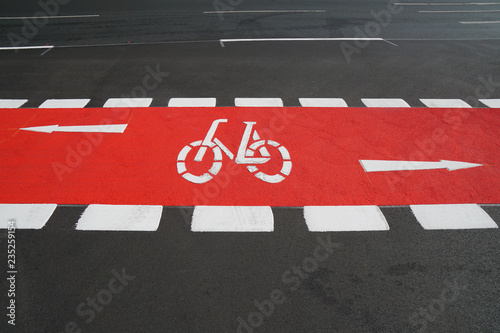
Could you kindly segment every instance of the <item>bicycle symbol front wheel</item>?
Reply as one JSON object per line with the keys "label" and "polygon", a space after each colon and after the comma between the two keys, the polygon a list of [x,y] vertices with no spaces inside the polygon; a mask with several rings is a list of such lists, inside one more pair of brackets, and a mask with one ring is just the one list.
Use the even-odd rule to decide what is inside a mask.
{"label": "bicycle symbol front wheel", "polygon": [[261,140],[254,143],[247,148],[246,156],[252,157],[255,153],[255,151],[261,149],[266,143],[271,146],[276,148],[280,153],[283,163],[281,170],[276,174],[270,175],[260,171],[257,165],[250,165],[246,168],[257,178],[263,181],[270,183],[278,183],[284,180],[286,176],[290,174],[292,168],[292,164],[288,150],[283,146],[277,142],[270,140]]}
{"label": "bicycle symbol front wheel", "polygon": [[221,170],[222,164],[222,154],[221,149],[214,143],[212,141],[208,147],[213,151],[214,160],[210,169],[205,173],[199,176],[193,174],[189,172],[186,167],[186,158],[190,151],[195,148],[201,146],[203,140],[199,140],[191,143],[183,148],[180,152],[177,159],[177,170],[180,175],[185,179],[191,182],[198,184],[202,184],[207,182],[211,180]]}

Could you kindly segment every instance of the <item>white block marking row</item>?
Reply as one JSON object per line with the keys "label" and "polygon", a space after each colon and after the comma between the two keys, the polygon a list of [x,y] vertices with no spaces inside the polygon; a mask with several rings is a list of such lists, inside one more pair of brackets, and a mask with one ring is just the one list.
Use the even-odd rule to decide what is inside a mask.
{"label": "white block marking row", "polygon": [[84,108],[90,101],[90,99],[48,99],[39,106],[39,108]]}
{"label": "white block marking row", "polygon": [[24,104],[29,100],[25,99],[0,99],[0,108],[18,108]]}
{"label": "white block marking row", "polygon": [[235,98],[235,106],[238,107],[283,107],[283,102],[281,98]]}
{"label": "white block marking row", "polygon": [[271,208],[267,206],[196,206],[194,210],[192,221],[191,230],[195,232],[270,232],[274,231],[274,217]]}
{"label": "white block marking row", "polygon": [[471,106],[462,100],[460,99],[420,99],[421,102],[428,107],[433,108],[471,108]]}
{"label": "white block marking row", "polygon": [[168,105],[170,107],[215,107],[216,105],[216,98],[173,98],[169,100]]}
{"label": "white block marking row", "polygon": [[491,108],[500,108],[500,99],[479,99],[480,102]]}
{"label": "white block marking row", "polygon": [[306,206],[304,209],[304,217],[309,230],[313,232],[344,231],[366,231],[389,230],[389,226],[385,217],[378,206]]}
{"label": "white block marking row", "polygon": [[113,231],[156,231],[158,228],[163,209],[162,206],[121,205],[89,205],[85,210],[78,222],[76,228],[78,230],[90,230]]}
{"label": "white block marking row", "polygon": [[299,101],[302,107],[346,107],[348,106],[344,99],[338,98],[299,98]]}
{"label": "white block marking row", "polygon": [[445,205],[411,205],[410,208],[418,221],[424,229],[432,230],[457,229],[474,229],[497,228],[499,227],[488,214],[477,204],[449,204]]}
{"label": "white block marking row", "polygon": [[360,100],[368,107],[410,107],[410,106],[407,102],[402,99],[392,99],[372,98],[365,98]]}
{"label": "white block marking row", "polygon": [[151,98],[109,98],[105,103],[103,107],[107,108],[116,107],[149,107],[151,104],[153,99]]}
{"label": "white block marking row", "polygon": [[8,221],[15,221],[14,225],[16,229],[41,229],[50,218],[57,206],[56,204],[0,204],[0,229],[4,229],[8,228]]}

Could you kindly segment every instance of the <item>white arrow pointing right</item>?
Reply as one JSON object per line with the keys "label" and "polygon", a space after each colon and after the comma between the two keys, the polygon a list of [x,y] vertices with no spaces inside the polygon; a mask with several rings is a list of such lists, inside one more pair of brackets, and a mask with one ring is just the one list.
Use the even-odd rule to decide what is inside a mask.
{"label": "white arrow pointing right", "polygon": [[438,162],[416,161],[404,161],[382,160],[360,160],[360,162],[366,172],[398,171],[417,170],[422,170],[441,169],[445,168],[449,171],[477,167],[482,166],[482,164],[463,162],[457,161],[441,160]]}

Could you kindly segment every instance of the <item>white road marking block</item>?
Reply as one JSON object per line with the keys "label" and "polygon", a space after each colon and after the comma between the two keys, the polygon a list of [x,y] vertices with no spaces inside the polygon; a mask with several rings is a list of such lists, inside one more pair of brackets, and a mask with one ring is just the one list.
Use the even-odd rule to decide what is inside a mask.
{"label": "white road marking block", "polygon": [[270,232],[274,231],[274,216],[271,207],[267,206],[196,206],[194,210],[192,221],[191,230],[195,232]]}
{"label": "white road marking block", "polygon": [[407,102],[402,99],[398,99],[396,98],[392,99],[376,98],[365,98],[360,100],[368,107],[410,107],[410,106]]}
{"label": "white road marking block", "polygon": [[78,222],[76,228],[78,230],[92,230],[115,231],[156,231],[158,228],[163,209],[163,206],[128,205],[102,205],[94,204],[87,207]]}
{"label": "white road marking block", "polygon": [[486,105],[491,108],[500,108],[500,99],[479,99],[480,102]]}
{"label": "white road marking block", "polygon": [[107,108],[116,107],[149,107],[151,104],[153,99],[151,98],[109,98],[105,103],[103,107]]}
{"label": "white road marking block", "polygon": [[39,108],[84,108],[90,101],[90,99],[48,99],[39,106]]}
{"label": "white road marking block", "polygon": [[18,108],[24,104],[29,100],[25,99],[0,99],[0,108]]}
{"label": "white road marking block", "polygon": [[238,107],[283,107],[283,103],[281,98],[235,98],[235,106]]}
{"label": "white road marking block", "polygon": [[0,229],[8,229],[8,222],[12,220],[15,221],[15,229],[41,229],[50,218],[57,206],[56,204],[0,204]]}
{"label": "white road marking block", "polygon": [[411,205],[410,208],[418,221],[424,229],[431,230],[460,229],[473,229],[498,228],[498,226],[488,214],[477,204],[439,204],[434,205]]}
{"label": "white road marking block", "polygon": [[299,101],[302,107],[348,107],[347,103],[341,98],[299,98]]}
{"label": "white road marking block", "polygon": [[216,98],[171,98],[168,103],[168,107],[215,107],[216,105]]}
{"label": "white road marking block", "polygon": [[421,102],[428,107],[435,108],[471,108],[471,106],[462,100],[460,99],[420,99]]}
{"label": "white road marking block", "polygon": [[96,133],[123,133],[129,124],[108,124],[106,125],[91,125],[69,126],[63,126],[55,125],[41,126],[22,128],[19,129],[21,130],[39,132],[47,133],[58,132],[70,132],[75,133],[79,132]]}
{"label": "white road marking block", "polygon": [[304,217],[309,230],[313,232],[346,231],[367,231],[388,230],[390,229],[385,217],[378,206],[304,206]]}

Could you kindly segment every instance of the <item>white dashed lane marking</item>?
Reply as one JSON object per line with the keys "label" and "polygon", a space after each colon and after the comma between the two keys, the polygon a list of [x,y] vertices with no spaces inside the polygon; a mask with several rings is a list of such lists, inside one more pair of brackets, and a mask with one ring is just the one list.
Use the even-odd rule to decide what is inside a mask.
{"label": "white dashed lane marking", "polygon": [[163,209],[162,206],[121,205],[89,205],[85,210],[78,222],[76,228],[78,230],[94,230],[117,231],[156,231],[158,228]]}
{"label": "white dashed lane marking", "polygon": [[460,99],[420,99],[421,102],[428,107],[433,108],[471,108],[471,106],[462,100]]}
{"label": "white dashed lane marking", "polygon": [[41,229],[50,218],[57,206],[56,204],[0,204],[0,229],[4,229],[8,228],[8,221],[14,221],[15,229]]}
{"label": "white dashed lane marking", "polygon": [[152,102],[152,98],[109,98],[105,103],[103,107],[109,108],[114,107],[148,107],[150,106]]}
{"label": "white dashed lane marking", "polygon": [[235,106],[238,107],[283,107],[283,103],[281,98],[235,98]]}
{"label": "white dashed lane marking", "polygon": [[191,230],[195,232],[270,232],[274,231],[274,216],[271,208],[267,206],[196,206],[194,210],[192,221]]}
{"label": "white dashed lane marking", "polygon": [[0,108],[18,108],[24,104],[29,100],[25,99],[0,99]]}
{"label": "white dashed lane marking", "polygon": [[384,215],[377,206],[306,206],[304,209],[304,217],[309,230],[313,232],[344,231],[374,231],[389,230],[389,226]]}
{"label": "white dashed lane marking", "polygon": [[491,108],[500,108],[500,99],[479,99],[480,102]]}
{"label": "white dashed lane marking", "polygon": [[411,205],[410,207],[419,223],[421,224],[424,229],[436,230],[443,229],[473,229],[498,228],[498,226],[493,220],[481,207],[476,204],[451,204],[447,205]]}
{"label": "white dashed lane marking", "polygon": [[173,98],[169,100],[168,106],[171,107],[215,107],[216,105],[216,98]]}
{"label": "white dashed lane marking", "polygon": [[48,99],[39,106],[39,108],[84,108],[90,101],[90,99]]}
{"label": "white dashed lane marking", "polygon": [[344,99],[340,98],[299,98],[299,101],[302,107],[346,107],[348,106]]}
{"label": "white dashed lane marking", "polygon": [[386,99],[378,98],[374,99],[370,98],[364,98],[360,100],[368,107],[409,107],[411,106],[402,99]]}

